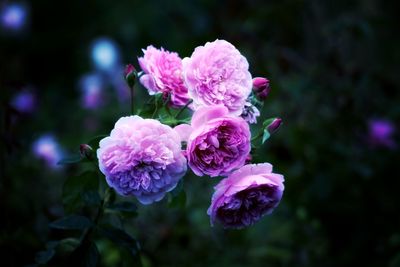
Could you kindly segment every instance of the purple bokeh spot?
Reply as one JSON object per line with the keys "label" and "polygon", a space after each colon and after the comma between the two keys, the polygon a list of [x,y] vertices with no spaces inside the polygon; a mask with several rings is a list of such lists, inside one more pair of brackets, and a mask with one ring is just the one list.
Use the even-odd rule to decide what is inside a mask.
{"label": "purple bokeh spot", "polygon": [[395,148],[396,144],[393,137],[395,131],[395,127],[394,125],[391,121],[387,120],[379,119],[374,119],[376,120],[371,120],[369,123],[369,140],[372,145],[376,146],[380,146],[390,148]]}
{"label": "purple bokeh spot", "polygon": [[85,75],[81,80],[80,85],[82,94],[81,99],[82,103],[81,101],[83,107],[89,109],[95,109],[102,105],[103,101],[102,96],[103,87],[102,80],[100,76],[96,74]]}
{"label": "purple bokeh spot", "polygon": [[33,153],[38,159],[44,160],[47,165],[52,168],[56,168],[60,166],[56,164],[61,160],[62,156],[62,152],[60,146],[52,135],[48,134],[49,135],[44,135],[40,137],[34,142],[32,147]]}
{"label": "purple bokeh spot", "polygon": [[33,112],[36,107],[36,96],[32,92],[28,90],[24,90],[14,96],[11,101],[11,106],[15,109],[22,113],[29,113]]}
{"label": "purple bokeh spot", "polygon": [[25,7],[22,5],[15,3],[7,5],[2,9],[1,14],[1,22],[3,27],[10,30],[18,30],[24,27],[26,20],[27,15],[27,11]]}

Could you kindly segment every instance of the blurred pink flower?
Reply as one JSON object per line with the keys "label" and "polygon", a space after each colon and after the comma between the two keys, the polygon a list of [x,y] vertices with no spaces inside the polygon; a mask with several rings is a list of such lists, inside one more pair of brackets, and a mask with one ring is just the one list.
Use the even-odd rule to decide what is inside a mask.
{"label": "blurred pink flower", "polygon": [[221,104],[228,108],[229,112],[238,116],[242,113],[246,100],[252,89],[252,79],[249,70],[249,65],[245,57],[231,44],[224,40],[217,40],[196,48],[190,58],[183,58],[183,69],[185,81],[189,91],[189,95],[193,100],[194,110],[204,106],[212,106]]}
{"label": "blurred pink flower", "polygon": [[143,49],[144,56],[137,58],[142,69],[145,74],[140,77],[140,81],[143,86],[147,88],[150,95],[153,95],[158,93],[169,94],[171,95],[171,105],[177,107],[184,106],[189,100],[188,91],[184,83],[182,73],[182,61],[177,53],[167,51],[162,48],[159,50],[152,46],[148,46],[147,49]]}

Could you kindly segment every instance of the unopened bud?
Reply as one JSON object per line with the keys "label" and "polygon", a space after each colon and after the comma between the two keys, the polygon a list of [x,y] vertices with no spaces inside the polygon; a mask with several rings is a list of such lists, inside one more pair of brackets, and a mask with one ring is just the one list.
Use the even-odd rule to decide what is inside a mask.
{"label": "unopened bud", "polygon": [[261,77],[257,77],[253,79],[253,90],[256,96],[261,100],[265,100],[267,97],[270,91],[270,86],[269,81],[267,78]]}
{"label": "unopened bud", "polygon": [[278,130],[282,123],[282,119],[280,118],[275,118],[267,127],[268,132],[271,134]]}
{"label": "unopened bud", "polygon": [[252,161],[252,155],[250,154],[248,154],[245,161],[245,164],[250,164]]}
{"label": "unopened bud", "polygon": [[125,79],[128,84],[128,85],[132,89],[135,84],[136,76],[137,76],[135,67],[131,64],[127,64],[129,65],[126,65],[124,72]]}
{"label": "unopened bud", "polygon": [[81,144],[80,147],[80,153],[82,157],[87,157],[85,158],[92,159],[93,157],[93,151],[92,147],[87,144]]}

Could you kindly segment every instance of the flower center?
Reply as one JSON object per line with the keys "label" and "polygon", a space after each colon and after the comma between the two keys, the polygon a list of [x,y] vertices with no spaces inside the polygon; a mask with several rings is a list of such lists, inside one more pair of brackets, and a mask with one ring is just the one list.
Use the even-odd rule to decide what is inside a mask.
{"label": "flower center", "polygon": [[239,227],[249,226],[257,221],[264,215],[271,211],[280,201],[280,197],[276,186],[270,185],[262,185],[257,187],[253,187],[239,192],[231,197],[226,203],[217,210],[217,216],[225,225]]}

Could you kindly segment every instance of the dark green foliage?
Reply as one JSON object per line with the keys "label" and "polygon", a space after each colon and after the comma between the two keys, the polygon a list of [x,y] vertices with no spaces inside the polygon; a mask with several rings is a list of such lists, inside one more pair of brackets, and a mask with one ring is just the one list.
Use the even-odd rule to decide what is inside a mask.
{"label": "dark green foliage", "polygon": [[64,207],[66,212],[70,213],[78,210],[82,208],[85,203],[90,204],[98,205],[100,202],[100,197],[98,193],[99,183],[97,173],[92,171],[88,171],[78,176],[73,176],[67,179],[63,187],[63,193],[62,198]]}
{"label": "dark green foliage", "polygon": [[139,251],[140,247],[137,241],[133,238],[126,232],[122,229],[116,228],[110,225],[106,225],[108,226],[99,226],[98,229],[99,233],[119,245],[127,249],[132,255],[136,255]]}
{"label": "dark green foliage", "polygon": [[[1,266],[80,266],[169,266],[206,266],[210,267],[267,266],[274,267],[399,266],[400,230],[398,179],[400,112],[400,68],[398,2],[393,0],[339,1],[298,0],[268,1],[216,1],[206,0],[184,1],[105,1],[24,1],[30,8],[30,21],[22,34],[9,34],[0,28],[0,205],[2,216],[0,227]],[[139,72],[137,58],[148,44],[178,52],[181,57],[189,56],[195,47],[217,38],[229,40],[247,57],[253,76],[264,76],[270,79],[271,91],[260,110],[263,115],[252,128],[253,135],[262,134],[254,143],[253,162],[271,162],[275,172],[285,174],[285,190],[281,204],[274,212],[252,227],[241,231],[225,231],[218,226],[211,227],[206,213],[217,178],[196,177],[189,173],[185,178],[185,190],[174,189],[163,201],[149,206],[135,205],[135,199],[116,196],[114,191],[105,192],[108,186],[96,168],[96,152],[101,135],[88,142],[94,136],[109,133],[118,118],[130,115],[129,91],[126,100],[120,102],[110,81],[104,89],[104,105],[95,111],[81,108],[79,82],[81,76],[95,71],[89,58],[92,41],[103,36],[111,38],[119,45],[122,66],[131,62]],[[178,110],[164,108],[162,95],[150,97],[137,80],[135,87],[135,110],[145,117],[159,119],[172,126],[187,121],[188,110],[176,117]],[[53,132],[69,157],[58,170],[52,170],[31,154],[31,144],[40,134]],[[368,141],[368,121],[372,118],[390,119],[397,128],[394,138],[397,144],[395,149],[371,146]],[[8,105],[15,93],[27,87],[32,88],[38,96],[37,110],[32,115],[19,113]],[[279,131],[262,144],[263,120],[280,116],[284,123]],[[72,214],[86,218],[92,223],[72,223],[74,230],[48,228],[49,223],[62,221]],[[79,155],[79,144],[89,144],[93,149],[93,161]],[[104,78],[109,81],[118,76],[104,74]]]}
{"label": "dark green foliage", "polygon": [[83,216],[77,215],[69,215],[69,216],[62,218],[51,223],[50,224],[49,226],[56,229],[69,230],[83,230],[92,226],[92,222],[87,218]]}

